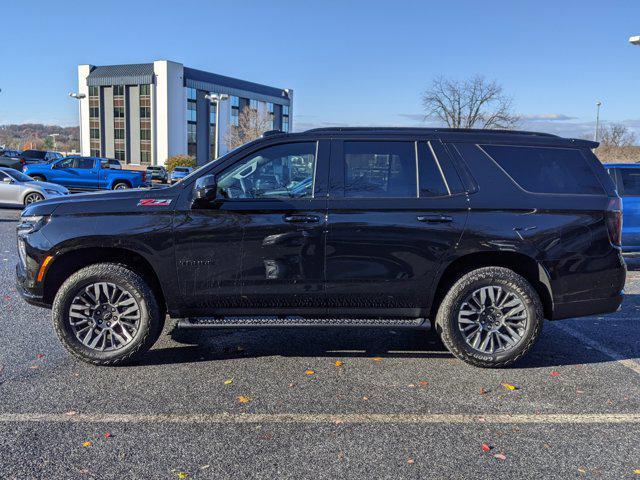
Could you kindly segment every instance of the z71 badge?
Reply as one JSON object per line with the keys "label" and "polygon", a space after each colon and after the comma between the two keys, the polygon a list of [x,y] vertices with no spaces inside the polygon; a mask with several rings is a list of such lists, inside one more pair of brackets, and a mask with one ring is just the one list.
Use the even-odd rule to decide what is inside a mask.
{"label": "z71 badge", "polygon": [[169,206],[172,201],[172,199],[140,199],[137,205],[140,206]]}

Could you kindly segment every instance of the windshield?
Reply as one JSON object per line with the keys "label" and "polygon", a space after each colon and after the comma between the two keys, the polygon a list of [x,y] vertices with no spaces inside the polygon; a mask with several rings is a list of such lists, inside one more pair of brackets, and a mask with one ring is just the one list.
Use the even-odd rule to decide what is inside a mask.
{"label": "windshield", "polygon": [[4,169],[3,171],[10,176],[15,180],[19,182],[30,182],[35,181],[30,177],[24,174],[23,173],[13,169]]}
{"label": "windshield", "polygon": [[37,158],[41,159],[45,158],[46,152],[42,151],[32,150],[28,150],[23,152],[23,156],[26,157],[33,158]]}
{"label": "windshield", "polygon": [[174,170],[177,172],[183,172],[181,173],[188,172],[189,172],[189,168],[185,167],[176,167]]}

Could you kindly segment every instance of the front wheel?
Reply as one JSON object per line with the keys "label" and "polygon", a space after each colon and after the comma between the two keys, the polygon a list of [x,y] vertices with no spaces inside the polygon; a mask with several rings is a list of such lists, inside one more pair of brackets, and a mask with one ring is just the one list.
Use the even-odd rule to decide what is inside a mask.
{"label": "front wheel", "polygon": [[24,205],[26,206],[36,202],[38,202],[44,199],[44,197],[42,194],[35,192],[30,192],[32,193],[27,194],[24,199]]}
{"label": "front wheel", "polygon": [[102,263],[86,267],[73,274],[62,284],[54,300],[52,310],[53,325],[60,340],[70,353],[83,361],[97,365],[116,365],[130,362],[149,349],[160,335],[164,322],[158,303],[152,290],[143,277],[121,265],[108,263]]}
{"label": "front wheel", "polygon": [[124,189],[128,189],[131,187],[125,182],[118,182],[114,184],[113,189],[116,190]]}
{"label": "front wheel", "polygon": [[474,270],[464,275],[452,286],[440,305],[436,318],[436,327],[440,333],[443,342],[455,357],[475,366],[492,368],[508,366],[516,362],[529,352],[539,337],[543,322],[543,310],[539,295],[525,278],[509,269],[501,267],[486,267]]}

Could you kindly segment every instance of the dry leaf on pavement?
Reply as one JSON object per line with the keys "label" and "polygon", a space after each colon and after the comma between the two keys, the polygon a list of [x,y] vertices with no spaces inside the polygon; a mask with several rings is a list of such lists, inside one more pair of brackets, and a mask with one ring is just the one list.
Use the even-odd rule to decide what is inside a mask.
{"label": "dry leaf on pavement", "polygon": [[238,396],[237,399],[239,403],[244,404],[248,403],[252,400],[251,399],[250,397],[241,395],[242,396]]}
{"label": "dry leaf on pavement", "polygon": [[514,391],[518,389],[519,388],[515,386],[507,383],[502,383],[502,386],[506,389],[510,391]]}

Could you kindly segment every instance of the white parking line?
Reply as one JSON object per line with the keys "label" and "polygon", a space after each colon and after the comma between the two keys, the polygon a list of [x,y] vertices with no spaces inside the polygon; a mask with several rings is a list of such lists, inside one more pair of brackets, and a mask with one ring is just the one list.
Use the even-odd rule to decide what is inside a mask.
{"label": "white parking line", "polygon": [[611,349],[599,342],[568,326],[568,325],[558,322],[554,322],[553,325],[587,345],[614,360],[624,366],[634,371],[635,373],[640,374],[640,364],[634,360],[626,358],[621,354]]}
{"label": "white parking line", "polygon": [[453,414],[298,414],[223,413],[215,414],[121,414],[79,413],[72,415],[64,413],[0,413],[0,423],[125,423],[129,424],[144,423],[207,424],[300,424],[472,424],[605,424],[640,423],[640,413],[616,414],[499,414],[477,415]]}

